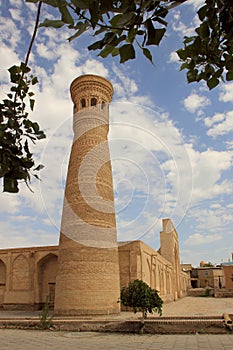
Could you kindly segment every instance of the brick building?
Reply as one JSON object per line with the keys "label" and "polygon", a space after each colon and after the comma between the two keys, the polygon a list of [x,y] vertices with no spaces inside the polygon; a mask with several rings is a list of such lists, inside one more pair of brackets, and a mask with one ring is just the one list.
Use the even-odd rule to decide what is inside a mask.
{"label": "brick building", "polygon": [[[44,247],[16,248],[0,250],[0,307],[7,309],[36,309],[41,308],[48,298],[51,304],[54,304],[56,279],[58,268],[58,246],[46,246]],[[134,279],[141,279],[153,288],[158,290],[163,300],[168,302],[184,296],[187,294],[189,279],[187,273],[180,270],[178,238],[177,233],[172,224],[171,220],[165,219],[163,222],[163,230],[161,233],[161,248],[157,251],[153,249],[141,241],[125,242],[120,242],[118,245],[120,278],[120,287],[124,286]]]}

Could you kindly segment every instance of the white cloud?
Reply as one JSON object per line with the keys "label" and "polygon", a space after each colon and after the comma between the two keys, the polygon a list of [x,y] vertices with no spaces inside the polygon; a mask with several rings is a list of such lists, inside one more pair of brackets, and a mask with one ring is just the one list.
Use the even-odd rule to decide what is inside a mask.
{"label": "white cloud", "polygon": [[197,95],[199,94],[192,92],[188,97],[184,99],[183,103],[185,108],[191,113],[195,113],[196,111],[200,111],[207,106],[211,104],[210,100],[205,96],[201,95]]}
{"label": "white cloud", "polygon": [[8,0],[11,6],[18,8],[21,8],[22,6],[22,1],[20,0]]}
{"label": "white cloud", "polygon": [[199,16],[195,15],[192,21],[188,23],[188,25],[184,23],[181,19],[181,12],[180,10],[176,10],[173,14],[172,29],[176,32],[177,32],[180,37],[183,38],[185,37],[183,36],[191,36],[195,34],[195,29],[199,22],[200,22],[198,17]]}
{"label": "white cloud", "polygon": [[19,9],[11,8],[13,9],[9,9],[9,11],[13,20],[20,21],[21,23],[24,19],[22,17],[21,10]]}
{"label": "white cloud", "polygon": [[184,3],[187,5],[192,5],[194,9],[195,10],[196,10],[200,7],[204,5],[204,1],[202,0],[188,0],[188,1]]}
{"label": "white cloud", "polygon": [[217,113],[212,117],[208,117],[204,119],[204,122],[207,127],[211,127],[214,124],[222,121],[226,118],[224,118],[224,114],[222,113]]}
{"label": "white cloud", "polygon": [[227,84],[223,84],[220,89],[221,91],[219,95],[219,100],[225,102],[233,102],[232,95],[233,97],[233,83],[225,83]]}
{"label": "white cloud", "polygon": [[177,51],[174,51],[170,53],[170,55],[168,63],[170,63],[175,62],[175,63],[179,62],[179,57],[176,52]]}
{"label": "white cloud", "polygon": [[217,151],[209,149],[203,152],[200,152],[192,148],[191,144],[187,149],[191,163],[193,173],[192,177],[193,181],[192,204],[193,205],[206,199],[214,198],[220,194],[231,193],[233,190],[230,181],[222,180],[221,182],[221,177],[224,172],[232,168],[232,164],[233,156],[233,152],[227,151]]}
{"label": "white cloud", "polygon": [[[233,131],[233,110],[228,112],[224,115],[222,114],[218,114],[214,115],[211,119],[207,120],[207,126],[213,126],[207,131],[207,135],[213,137],[221,136],[229,133]],[[211,123],[212,121],[212,125],[210,124],[208,125],[209,121]]]}
{"label": "white cloud", "polygon": [[1,66],[0,74],[0,78],[1,82],[9,83],[10,79],[10,75],[8,71],[8,68],[15,64],[19,64],[19,60],[18,56],[14,53],[14,51],[2,43],[0,43],[0,68]]}
{"label": "white cloud", "polygon": [[37,53],[39,56],[50,60],[51,59],[57,58],[57,54],[56,50],[55,50],[47,44],[45,46],[43,43],[39,43],[36,45],[36,49]]}
{"label": "white cloud", "polygon": [[21,39],[21,32],[18,30],[16,25],[14,21],[9,18],[8,18],[3,21],[0,22],[0,36],[1,42],[8,46],[10,49],[15,50]]}
{"label": "white cloud", "polygon": [[189,212],[189,216],[196,219],[197,223],[195,230],[201,232],[207,232],[215,234],[222,236],[223,231],[225,238],[227,242],[227,238],[231,239],[231,231],[229,231],[229,226],[230,228],[233,220],[233,217],[231,205],[221,205],[221,201],[216,203],[208,206],[207,202],[203,202],[203,204],[197,207],[192,208]]}
{"label": "white cloud", "polygon": [[15,213],[19,211],[20,207],[20,200],[19,196],[16,195],[18,194],[12,194],[8,193],[4,192],[6,193],[0,193],[1,208],[1,212],[4,213]]}
{"label": "white cloud", "polygon": [[119,98],[127,98],[131,96],[131,95],[135,95],[135,94],[138,90],[138,88],[136,82],[132,79],[131,79],[127,76],[127,72],[122,69],[117,68],[114,64],[113,66],[113,71],[115,74],[116,78],[112,81],[114,85],[115,95],[116,96]]}
{"label": "white cloud", "polygon": [[8,248],[22,247],[26,247],[46,245],[52,245],[57,244],[58,238],[58,234],[48,232],[41,229],[37,229],[31,226],[31,222],[29,220],[25,226],[25,224],[20,226],[17,220],[18,225],[14,225],[14,221],[18,218],[16,216],[12,222],[8,221],[4,221],[0,222],[3,234],[0,232],[0,245],[1,249]]}
{"label": "white cloud", "polygon": [[218,234],[209,235],[205,235],[198,233],[191,235],[186,241],[185,239],[184,245],[191,246],[196,246],[205,244],[209,244],[220,240],[222,239],[222,236]]}
{"label": "white cloud", "polygon": [[233,141],[226,141],[227,150],[228,149],[233,150]]}

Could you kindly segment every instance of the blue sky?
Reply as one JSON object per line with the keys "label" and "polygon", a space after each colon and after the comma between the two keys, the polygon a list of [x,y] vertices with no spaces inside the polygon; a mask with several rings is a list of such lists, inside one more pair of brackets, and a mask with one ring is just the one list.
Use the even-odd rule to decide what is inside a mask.
{"label": "blue sky", "polygon": [[[34,150],[35,158],[46,167],[40,173],[42,181],[32,181],[33,194],[22,183],[20,194],[0,193],[1,213],[0,248],[58,244],[66,172],[72,140],[72,104],[69,93],[69,85],[77,76],[90,73],[104,76],[112,82],[115,91],[110,110],[110,128],[109,139],[113,171],[118,236],[119,240],[141,239],[155,249],[159,249],[159,235],[162,218],[171,218],[179,235],[181,261],[197,266],[202,259],[216,264],[230,259],[233,251],[232,235],[233,223],[233,83],[223,84],[210,92],[203,83],[187,85],[185,72],[179,72],[180,64],[174,51],[182,47],[182,37],[192,33],[198,22],[196,10],[205,0],[192,0],[172,11],[166,36],[158,48],[153,49],[154,66],[138,52],[137,59],[120,65],[117,58],[101,59],[85,48],[94,39],[88,34],[70,44],[66,40],[69,35],[66,31],[43,28],[39,30],[30,63],[34,74],[38,77],[40,84],[35,87],[36,104],[32,119],[38,121],[47,135],[46,139],[39,142]],[[9,78],[7,70],[11,65],[19,63],[25,55],[33,27],[36,10],[34,4],[26,4],[20,0],[9,0],[1,3],[0,42],[0,61],[1,99],[9,89]],[[42,12],[42,19],[53,16],[45,5]]]}

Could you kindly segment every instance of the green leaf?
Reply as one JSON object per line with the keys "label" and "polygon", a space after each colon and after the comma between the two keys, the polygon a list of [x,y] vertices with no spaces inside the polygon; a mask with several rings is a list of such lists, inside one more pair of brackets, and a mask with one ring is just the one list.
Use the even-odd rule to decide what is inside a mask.
{"label": "green leaf", "polygon": [[116,14],[116,15],[112,17],[110,21],[109,21],[112,26],[113,27],[117,26],[119,20],[122,15],[120,14]]}
{"label": "green leaf", "polygon": [[57,6],[61,14],[61,20],[67,24],[69,24],[73,25],[74,23],[74,21],[71,15],[70,14],[69,10],[67,8],[67,4],[65,0],[56,0],[57,4]]}
{"label": "green leaf", "polygon": [[61,20],[50,20],[46,18],[39,26],[40,27],[47,27],[60,28],[66,24],[66,23]]}
{"label": "green leaf", "polygon": [[150,49],[145,48],[141,49],[143,50],[143,53],[147,59],[149,59],[151,63],[153,63],[153,59],[150,51],[148,50]]}
{"label": "green leaf", "polygon": [[38,140],[46,138],[46,134],[42,131],[39,131],[36,136]]}
{"label": "green leaf", "polygon": [[88,50],[91,50],[102,49],[104,44],[103,41],[104,40],[99,40],[101,41],[96,41],[96,42],[88,46]]}
{"label": "green leaf", "polygon": [[210,34],[209,26],[208,26],[207,22],[203,22],[199,27],[199,28],[196,29],[196,31],[199,35],[201,38],[202,39],[208,38]]}
{"label": "green leaf", "polygon": [[100,56],[103,58],[105,58],[113,51],[114,47],[115,46],[110,45],[106,45],[102,51],[97,55]]}
{"label": "green leaf", "polygon": [[119,55],[119,48],[115,47],[112,51],[111,53],[112,57],[114,57],[118,55]]}
{"label": "green leaf", "polygon": [[57,7],[57,1],[55,0],[43,0],[43,2],[51,6],[56,7]]}
{"label": "green leaf", "polygon": [[218,79],[214,77],[210,79],[207,81],[207,86],[208,86],[210,90],[217,86],[219,83],[219,79]]}
{"label": "green leaf", "polygon": [[128,34],[127,40],[129,43],[133,43],[134,40],[137,34],[137,30],[138,32],[137,28],[131,28],[131,29]]}
{"label": "green leaf", "polygon": [[88,9],[92,1],[93,0],[71,0],[71,1],[77,8],[84,9]]}
{"label": "green leaf", "polygon": [[188,54],[186,50],[184,49],[178,49],[176,52],[181,60],[186,60],[188,56]]}
{"label": "green leaf", "polygon": [[190,83],[198,80],[197,79],[198,70],[196,69],[192,70],[189,70],[187,73],[187,77],[188,83]]}
{"label": "green leaf", "polygon": [[39,124],[37,122],[33,122],[31,125],[35,133],[37,133],[39,130]]}
{"label": "green leaf", "polygon": [[91,16],[90,21],[93,29],[95,28],[100,18],[98,3],[98,1],[94,1],[90,4],[89,9],[89,11]]}
{"label": "green leaf", "polygon": [[68,40],[69,42],[78,37],[82,34],[87,30],[91,27],[90,26],[88,22],[89,21],[84,21],[86,22],[78,22],[76,26],[75,25],[75,29],[79,29],[78,30],[75,34],[68,38]]}
{"label": "green leaf", "polygon": [[233,70],[233,59],[232,59],[230,60],[229,60],[225,62],[225,66],[227,70]]}
{"label": "green leaf", "polygon": [[39,171],[44,168],[44,165],[40,164],[34,169],[32,170],[37,171]]}
{"label": "green leaf", "polygon": [[18,193],[19,192],[18,183],[17,179],[15,179],[5,176],[3,182],[3,192],[16,193]]}
{"label": "green leaf", "polygon": [[180,70],[181,71],[184,69],[189,69],[189,64],[185,62],[181,65]]}
{"label": "green leaf", "polygon": [[196,36],[189,37],[185,36],[184,39],[184,44],[189,44],[187,43],[193,42],[196,37]]}
{"label": "green leaf", "polygon": [[159,29],[155,29],[151,20],[152,19],[147,19],[145,23],[145,25],[147,29],[147,40],[146,45],[159,45],[160,42],[166,31],[166,29],[165,28]]}
{"label": "green leaf", "polygon": [[35,101],[34,99],[33,99],[28,100],[30,101],[30,108],[33,112]]}
{"label": "green leaf", "polygon": [[20,68],[23,73],[26,73],[30,72],[31,69],[30,68],[26,66],[24,62],[21,62],[20,67]]}
{"label": "green leaf", "polygon": [[126,44],[124,45],[119,48],[120,58],[120,63],[123,63],[130,59],[134,59],[136,57],[135,52],[135,50],[132,44]]}
{"label": "green leaf", "polygon": [[[118,15],[117,20],[118,21],[114,24],[110,23],[114,26],[115,25],[116,25],[120,27],[128,24],[132,21],[132,22],[134,21],[136,16],[134,12],[128,12]],[[114,23],[114,21],[112,22]]]}
{"label": "green leaf", "polygon": [[32,155],[29,150],[28,143],[28,141],[26,140],[24,145],[24,149],[28,156],[31,157]]}
{"label": "green leaf", "polygon": [[32,85],[34,85],[38,83],[38,81],[37,77],[33,77],[32,82],[31,80]]}
{"label": "green leaf", "polygon": [[226,73],[226,80],[229,81],[233,80],[233,71],[230,71]]}
{"label": "green leaf", "polygon": [[205,5],[199,9],[198,12],[197,11],[200,21],[203,21],[206,15],[208,9],[208,5]]}
{"label": "green leaf", "polygon": [[155,21],[165,26],[167,26],[168,22],[161,18],[157,16],[156,16],[152,18],[152,21],[155,22]]}

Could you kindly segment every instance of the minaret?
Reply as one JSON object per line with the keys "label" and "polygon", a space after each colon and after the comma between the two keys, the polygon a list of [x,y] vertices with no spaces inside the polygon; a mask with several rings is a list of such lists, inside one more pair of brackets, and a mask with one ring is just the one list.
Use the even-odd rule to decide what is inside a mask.
{"label": "minaret", "polygon": [[71,95],[74,105],[74,118],[73,122],[74,138],[69,163],[64,200],[59,247],[59,268],[56,282],[55,305],[55,315],[74,315],[107,314],[119,313],[119,306],[117,302],[120,295],[119,266],[113,189],[111,164],[107,137],[109,128],[109,103],[112,98],[113,88],[110,82],[102,77],[94,75],[86,75],[76,78],[71,85]]}

